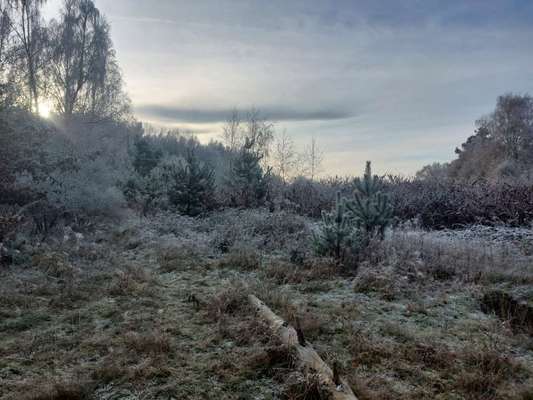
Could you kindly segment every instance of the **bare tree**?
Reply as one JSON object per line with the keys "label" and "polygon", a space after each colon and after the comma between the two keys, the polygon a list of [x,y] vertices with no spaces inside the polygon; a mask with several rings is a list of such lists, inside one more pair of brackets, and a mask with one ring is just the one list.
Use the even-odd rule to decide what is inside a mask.
{"label": "bare tree", "polygon": [[45,28],[43,27],[40,8],[47,0],[8,0],[7,2],[12,9],[13,15],[11,26],[20,44],[25,62],[29,95],[29,103],[35,112],[39,113],[39,73],[43,63],[42,57],[44,49],[45,35]]}
{"label": "bare tree", "polygon": [[223,143],[229,150],[234,151],[241,147],[242,137],[241,131],[242,123],[240,115],[238,110],[234,109],[231,115],[227,121],[223,128],[222,139]]}
{"label": "bare tree", "polygon": [[294,143],[285,130],[275,140],[272,158],[274,170],[285,182],[294,177],[298,164],[298,155],[294,147]]}
{"label": "bare tree", "polygon": [[95,6],[92,0],[65,0],[60,21],[52,21],[50,31],[51,38],[49,70],[50,74],[50,92],[60,113],[68,119],[75,113],[79,113],[96,117],[113,117],[127,110],[128,102],[122,90],[122,78],[116,61],[115,54],[109,32],[109,26],[105,18]]}
{"label": "bare tree", "polygon": [[311,139],[311,144],[306,148],[304,153],[302,162],[305,174],[312,180],[314,180],[318,174],[322,171],[323,153],[317,145],[316,137]]}
{"label": "bare tree", "polygon": [[11,34],[11,18],[9,6],[8,2],[5,0],[0,0],[0,73],[3,73],[6,62],[6,54]]}
{"label": "bare tree", "polygon": [[247,141],[250,148],[261,160],[266,160],[270,153],[270,148],[274,138],[274,125],[261,116],[260,112],[256,109],[252,109],[245,114],[245,120],[241,119],[241,115],[237,109],[235,109],[223,128],[222,137],[223,142],[226,147],[234,152],[241,150]]}
{"label": "bare tree", "polygon": [[261,159],[266,161],[270,153],[270,148],[274,138],[274,124],[262,117],[259,110],[253,108],[247,113],[246,124],[244,132],[244,137],[252,143],[253,143],[253,150]]}
{"label": "bare tree", "polygon": [[12,40],[11,20],[11,15],[9,5],[7,0],[0,0],[0,97],[1,107],[5,106],[9,97],[9,84],[8,79],[10,70],[9,65],[9,58],[12,48],[11,44]]}

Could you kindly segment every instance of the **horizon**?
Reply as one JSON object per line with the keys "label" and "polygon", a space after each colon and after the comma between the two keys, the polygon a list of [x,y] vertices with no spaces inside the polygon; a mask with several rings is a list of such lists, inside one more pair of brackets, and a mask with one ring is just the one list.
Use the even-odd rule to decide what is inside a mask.
{"label": "horizon", "polygon": [[[139,120],[158,126],[188,130],[204,142],[220,136],[223,124],[235,107],[243,111],[254,107],[275,124],[278,133],[286,129],[300,149],[314,137],[325,154],[323,175],[350,175],[360,170],[366,160],[372,160],[377,172],[412,174],[428,163],[452,161],[456,148],[474,133],[476,119],[493,111],[497,96],[508,92],[525,93],[533,91],[530,68],[533,58],[528,40],[532,35],[533,3],[525,1],[450,1],[443,5],[437,1],[380,2],[339,0],[325,4],[317,1],[276,1],[263,4],[258,1],[169,1],[96,0],[96,4],[109,20],[117,55],[134,113]],[[60,1],[52,0],[47,5],[45,16],[50,17],[59,10]]]}

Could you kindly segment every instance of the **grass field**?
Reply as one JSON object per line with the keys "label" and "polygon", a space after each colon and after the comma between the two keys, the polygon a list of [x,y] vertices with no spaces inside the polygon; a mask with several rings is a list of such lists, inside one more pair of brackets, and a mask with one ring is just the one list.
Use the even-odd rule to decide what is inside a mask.
{"label": "grass field", "polygon": [[376,244],[357,272],[340,269],[331,260],[312,257],[309,241],[311,221],[289,214],[250,210],[219,212],[200,220],[164,214],[142,219],[133,216],[119,223],[95,222],[77,235],[72,232],[25,244],[19,264],[2,269],[0,280],[0,399],[320,399],[324,396],[309,377],[296,370],[289,350],[282,347],[247,305],[246,295],[252,292],[292,324],[299,323],[305,335],[326,362],[340,364],[342,375],[350,382],[359,399],[533,399],[533,318],[530,313],[533,296],[533,259],[521,236],[501,241],[397,229],[381,244]]}

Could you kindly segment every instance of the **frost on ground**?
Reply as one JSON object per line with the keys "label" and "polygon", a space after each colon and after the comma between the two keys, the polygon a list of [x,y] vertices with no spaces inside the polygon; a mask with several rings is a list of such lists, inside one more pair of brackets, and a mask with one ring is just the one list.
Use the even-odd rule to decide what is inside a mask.
{"label": "frost on ground", "polygon": [[327,363],[338,363],[360,399],[529,399],[533,394],[533,332],[482,308],[485,294],[503,291],[521,303],[533,301],[533,265],[529,251],[516,243],[532,238],[529,230],[521,230],[508,242],[506,234],[477,227],[468,231],[427,233],[398,230],[374,247],[355,275],[342,271],[330,260],[313,257],[309,245],[311,222],[293,214],[230,210],[213,214],[202,220],[166,214],[140,219],[134,216],[121,223],[99,222],[81,232],[64,232],[41,243],[21,243],[20,263],[1,270],[0,295],[0,399],[312,399],[311,382],[296,371],[290,357],[254,316],[246,302],[246,293],[254,293],[292,324],[297,324]]}

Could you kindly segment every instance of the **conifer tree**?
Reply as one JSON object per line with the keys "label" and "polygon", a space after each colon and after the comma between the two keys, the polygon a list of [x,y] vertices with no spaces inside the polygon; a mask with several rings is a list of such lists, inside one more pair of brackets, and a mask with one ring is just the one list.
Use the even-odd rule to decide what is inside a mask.
{"label": "conifer tree", "polygon": [[313,245],[316,253],[321,256],[329,256],[339,260],[343,259],[347,250],[354,244],[354,228],[353,221],[346,212],[345,201],[341,197],[341,193],[337,192],[335,208],[330,212],[322,211],[322,219],[319,230],[313,233]]}
{"label": "conifer tree", "polygon": [[370,162],[367,163],[363,178],[357,178],[354,183],[356,188],[353,200],[342,199],[339,191],[337,195],[335,209],[331,212],[322,211],[322,220],[318,230],[313,235],[313,245],[316,253],[321,256],[331,256],[343,263],[348,257],[357,257],[370,244],[370,240],[374,238],[383,239],[386,227],[390,224],[392,217],[392,209],[388,197],[381,192],[382,180],[377,176],[372,175]]}
{"label": "conifer tree", "polygon": [[140,136],[135,138],[133,154],[133,166],[136,172],[138,172],[143,177],[148,175],[158,164],[162,157],[162,151],[154,149],[150,141],[143,137]]}
{"label": "conifer tree", "polygon": [[354,192],[354,199],[346,202],[346,206],[355,221],[357,228],[362,231],[362,235],[366,241],[378,235],[382,240],[386,227],[391,223],[393,210],[388,197],[381,192],[382,184],[382,179],[376,175],[372,175],[371,166],[371,162],[368,160],[363,178],[357,178],[354,182],[356,188]]}
{"label": "conifer tree", "polygon": [[169,201],[176,206],[179,211],[187,215],[195,216],[203,212],[212,206],[214,197],[214,171],[212,167],[207,164],[201,162],[195,154],[193,150],[189,150],[186,157],[185,162],[181,162],[172,174],[172,181],[168,191]]}
{"label": "conifer tree", "polygon": [[248,207],[252,207],[259,206],[265,198],[268,188],[268,180],[269,170],[265,173],[260,163],[263,157],[261,154],[254,150],[256,146],[253,139],[246,138],[244,144],[232,162],[231,173],[228,184],[231,194],[233,205]]}

